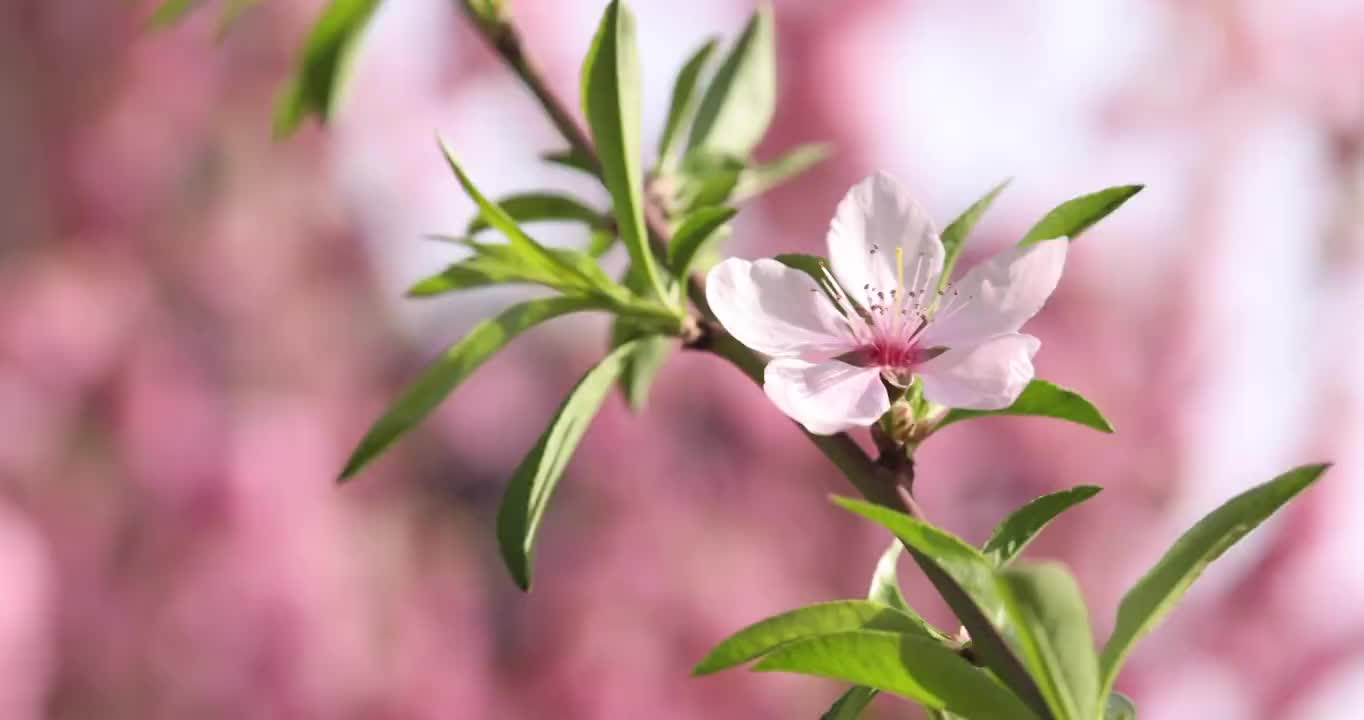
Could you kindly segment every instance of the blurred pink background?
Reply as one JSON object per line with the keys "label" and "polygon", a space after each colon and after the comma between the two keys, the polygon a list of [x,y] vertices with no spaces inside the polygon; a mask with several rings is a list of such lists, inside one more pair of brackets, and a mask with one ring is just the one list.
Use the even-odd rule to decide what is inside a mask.
{"label": "blurred pink background", "polygon": [[[456,250],[419,236],[458,228],[474,211],[440,162],[433,134],[446,136],[484,190],[565,188],[604,206],[606,194],[579,175],[537,163],[536,152],[561,146],[528,95],[467,29],[449,0],[388,0],[375,18],[335,125],[273,143],[270,106],[320,2],[276,0],[251,8],[219,43],[215,8],[160,34],[144,30],[150,3],[8,0],[0,15],[0,545],[0,718],[816,718],[841,688],[817,679],[736,671],[694,680],[687,671],[715,641],[744,624],[803,603],[861,595],[886,537],[826,502],[852,490],[743,377],[710,356],[677,356],[662,373],[647,414],[633,417],[614,396],[593,425],[543,527],[534,592],[519,594],[497,560],[492,524],[503,484],[567,388],[604,350],[606,318],[576,316],[530,332],[464,384],[433,419],[343,489],[332,478],[363,431],[420,366],[478,320],[528,291],[498,288],[419,302],[400,297],[407,285],[452,259]],[[1055,524],[1029,552],[1074,566],[1105,638],[1119,597],[1187,525],[1234,493],[1303,461],[1336,460],[1324,481],[1207,572],[1178,611],[1140,646],[1119,686],[1138,701],[1143,720],[1352,718],[1364,699],[1364,265],[1364,2],[1350,0],[948,2],[779,0],[780,108],[760,157],[804,141],[832,141],[837,155],[804,177],[743,208],[729,252],[745,256],[820,250],[833,205],[850,184],[878,167],[900,175],[943,224],[1003,176],[1016,179],[977,231],[966,262],[1010,241],[1057,201],[1112,184],[1146,182],[1147,190],[1077,243],[1059,292],[1030,329],[1043,339],[1039,373],[1092,397],[1120,429],[1113,437],[1041,419],[991,419],[954,426],[922,450],[918,493],[933,520],[975,541],[1024,499],[1078,482],[1108,490]],[[673,72],[707,33],[735,34],[750,8],[745,2],[636,0],[644,69],[646,147],[658,136]],[[602,0],[511,0],[514,15],[560,94],[569,100]],[[909,566],[902,568],[908,595],[948,629],[948,616]],[[544,242],[583,243],[575,227],[540,226]],[[870,718],[916,717],[906,704],[882,698]]]}

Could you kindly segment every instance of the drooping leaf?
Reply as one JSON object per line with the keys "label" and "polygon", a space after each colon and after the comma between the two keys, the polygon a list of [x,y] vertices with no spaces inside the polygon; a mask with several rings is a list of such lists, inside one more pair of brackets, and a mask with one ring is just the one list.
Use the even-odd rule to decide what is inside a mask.
{"label": "drooping leaf", "polygon": [[997,630],[1005,622],[1005,614],[993,578],[993,566],[979,551],[955,536],[902,513],[881,506],[846,498],[833,498],[836,504],[890,529],[910,550],[916,562],[970,635],[976,656],[1022,701],[1040,715],[1046,715],[1047,707],[1039,688]]}
{"label": "drooping leaf", "polygon": [[658,153],[660,165],[666,170],[675,165],[678,155],[675,144],[683,127],[693,114],[699,78],[718,42],[718,38],[710,38],[688,58],[679,72],[674,83],[669,110],[664,130],[659,143]]}
{"label": "drooping leaf", "polygon": [[601,229],[592,231],[589,236],[588,255],[594,258],[599,258],[608,251],[615,243],[618,237],[613,229]]}
{"label": "drooping leaf", "polygon": [[649,245],[645,222],[640,147],[640,73],[633,15],[619,0],[612,0],[607,6],[583,66],[582,79],[583,106],[601,164],[602,178],[611,195],[620,238],[627,248],[632,266],[642,274],[648,288],[661,300],[668,297]]}
{"label": "drooping leaf", "polygon": [[[543,285],[568,294],[590,294],[601,286],[612,284],[591,258],[576,250],[565,248],[545,248],[548,253],[558,259],[559,264],[551,267],[545,265],[539,256],[520,245],[478,242],[464,237],[440,236],[443,240],[469,248],[473,254],[449,266],[440,273],[420,280],[408,292],[409,297],[429,297],[452,291],[494,284],[527,283]],[[582,269],[580,273],[565,274],[563,266]],[[590,286],[584,284],[582,275],[594,279]],[[611,297],[615,298],[619,291],[614,291]]]}
{"label": "drooping leaf", "polygon": [[1000,193],[1011,183],[1011,179],[1006,179],[998,184],[964,211],[946,227],[940,236],[945,252],[942,272],[940,276],[939,289],[943,289],[948,285],[955,265],[968,237],[975,226]]}
{"label": "drooping leaf", "polygon": [[1147,633],[1163,618],[1208,565],[1300,492],[1317,480],[1330,465],[1317,464],[1299,467],[1237,496],[1203,518],[1177,540],[1156,565],[1129,590],[1120,603],[1114,630],[1101,654],[1102,695],[1110,691],[1123,661],[1136,641]]}
{"label": "drooping leaf", "polygon": [[479,323],[462,339],[448,349],[407,387],[379,420],[375,422],[352,453],[340,475],[339,480],[348,479],[401,436],[420,422],[462,381],[519,333],[537,324],[564,314],[599,307],[599,302],[585,298],[554,297],[529,301],[509,308],[493,318]]}
{"label": "drooping leaf", "polygon": [[730,200],[738,183],[745,166],[743,161],[732,156],[710,152],[702,149],[687,152],[680,167],[673,176],[674,189],[667,202],[672,214],[688,213],[710,206],[722,205]]}
{"label": "drooping leaf", "polygon": [[1117,209],[1129,199],[1143,189],[1144,185],[1126,185],[1112,187],[1066,201],[1049,212],[1028,231],[1019,244],[1026,245],[1048,239],[1065,237],[1073,239],[1090,227]]}
{"label": "drooping leaf", "polygon": [[1101,491],[1101,486],[1082,485],[1038,497],[1009,515],[996,528],[983,547],[983,551],[996,565],[1001,567],[1011,562],[1035,537],[1045,527],[1062,512],[1092,497]]}
{"label": "drooping leaf", "polygon": [[300,63],[276,105],[274,124],[277,137],[290,134],[308,114],[315,114],[323,120],[329,119],[339,104],[351,59],[367,24],[381,0],[331,0],[313,26],[306,41]]}
{"label": "drooping leaf", "polygon": [[803,638],[778,647],[753,666],[756,671],[786,671],[837,679],[900,695],[930,708],[943,709],[977,720],[1028,720],[1038,717],[1015,696],[985,673],[936,641],[917,636],[876,630],[853,630]]}
{"label": "drooping leaf", "polygon": [[821,720],[857,720],[879,692],[875,689],[864,686],[855,686],[844,692],[825,713],[821,716]]}
{"label": "drooping leaf", "polygon": [[687,215],[678,227],[669,246],[669,265],[676,277],[685,278],[702,248],[717,230],[731,219],[737,212],[734,208],[719,206],[702,207]]}
{"label": "drooping leaf", "polygon": [[1069,421],[1110,434],[1115,430],[1110,423],[1092,403],[1076,392],[1041,379],[1033,379],[1012,405],[999,410],[988,411],[951,409],[938,424],[938,429],[959,421],[977,417],[1005,415],[1050,417]]}
{"label": "drooping leaf", "polygon": [[541,159],[552,164],[580,171],[597,177],[598,171],[594,158],[574,148],[563,150],[546,152],[541,154]]}
{"label": "drooping leaf", "polygon": [[746,158],[764,135],[774,114],[776,102],[776,56],[773,12],[770,3],[760,5],[711,81],[700,103],[690,134],[689,147]]}
{"label": "drooping leaf", "polygon": [[1137,720],[1137,713],[1136,706],[1130,698],[1118,692],[1112,692],[1107,698],[1103,720]]}
{"label": "drooping leaf", "polygon": [[[551,221],[563,221],[580,222],[594,229],[610,228],[613,222],[609,216],[588,206],[577,198],[554,192],[525,192],[507,196],[499,199],[496,204],[515,221],[522,222]],[[468,223],[466,234],[473,235],[491,226],[481,214]]]}
{"label": "drooping leaf", "polygon": [[826,159],[832,150],[830,145],[822,143],[812,143],[798,146],[769,162],[749,166],[740,172],[738,182],[733,192],[732,201],[738,203],[764,193],[776,186],[804,172]]}
{"label": "drooping leaf", "polygon": [[774,649],[797,639],[855,629],[885,630],[927,637],[920,622],[898,610],[871,601],[861,600],[842,600],[811,605],[768,618],[743,629],[721,642],[693,669],[693,675],[705,675],[738,665],[768,653]]}
{"label": "drooping leaf", "polygon": [[631,410],[637,414],[644,409],[654,379],[664,363],[676,348],[676,341],[662,335],[641,331],[638,326],[618,317],[612,328],[612,347],[634,340],[635,349],[625,360],[620,379],[621,389]]}
{"label": "drooping leaf", "polygon": [[1024,659],[1058,720],[1092,720],[1098,713],[1099,670],[1087,609],[1077,583],[1062,564],[1051,562],[1010,567],[999,572],[998,579]]}
{"label": "drooping leaf", "polygon": [[504,494],[497,520],[497,532],[501,554],[516,584],[523,590],[530,590],[534,548],[538,529],[562,474],[587,428],[622,369],[623,361],[635,347],[628,343],[611,352],[582,378],[565,399],[535,446],[517,468]]}

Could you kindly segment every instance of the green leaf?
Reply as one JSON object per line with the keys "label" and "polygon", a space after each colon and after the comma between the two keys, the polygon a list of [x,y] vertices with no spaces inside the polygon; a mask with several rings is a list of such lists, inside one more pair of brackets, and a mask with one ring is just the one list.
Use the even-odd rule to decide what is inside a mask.
{"label": "green leaf", "polygon": [[750,166],[741,172],[736,186],[733,192],[733,202],[738,203],[764,193],[776,186],[804,172],[828,157],[831,152],[831,146],[823,143],[813,143],[799,146],[768,162]]}
{"label": "green leaf", "polygon": [[553,493],[567,465],[592,419],[623,368],[623,363],[635,346],[628,342],[611,352],[582,378],[565,399],[537,443],[516,470],[504,494],[497,521],[497,532],[502,556],[517,585],[524,590],[530,590],[534,547],[538,529]]}
{"label": "green leaf", "polygon": [[1019,244],[1026,245],[1048,239],[1063,237],[1073,239],[1118,208],[1143,189],[1144,185],[1126,185],[1112,187],[1066,201],[1049,212],[1028,231]]}
{"label": "green leaf", "polygon": [[898,561],[903,551],[903,544],[895,539],[879,559],[868,592],[868,599],[916,616],[904,598],[899,586],[898,573]]}
{"label": "green leaf", "polygon": [[996,565],[1001,567],[1011,562],[1034,538],[1044,528],[1058,515],[1071,507],[1092,497],[1101,491],[1101,486],[1082,485],[1038,497],[1012,513],[999,524],[983,547],[983,551]]}
{"label": "green leaf", "polygon": [[890,529],[907,547],[932,584],[969,633],[977,656],[1020,698],[1037,713],[1045,715],[1047,708],[1040,690],[996,629],[1006,618],[995,584],[993,566],[979,551],[955,536],[902,513],[871,503],[836,497],[834,503]]}
{"label": "green leaf", "polygon": [[930,708],[948,710],[976,720],[1021,720],[1037,717],[1020,700],[982,671],[935,641],[915,636],[875,630],[853,630],[805,638],[778,647],[755,665],[756,671],[786,671],[831,678],[864,685],[900,695]]}
{"label": "green leaf", "polygon": [[299,66],[277,102],[274,121],[276,135],[281,137],[290,134],[308,114],[315,114],[323,120],[330,119],[339,103],[350,62],[365,28],[381,0],[332,0],[316,21],[306,41]]}
{"label": "green leaf", "polygon": [[679,72],[674,83],[669,110],[664,130],[659,143],[658,153],[660,165],[666,169],[674,166],[678,158],[678,154],[674,145],[682,127],[692,115],[695,103],[695,93],[700,75],[718,43],[717,38],[711,38],[689,57]]}
{"label": "green leaf", "polygon": [[1102,695],[1110,691],[1123,661],[1137,639],[1145,635],[1162,619],[1209,564],[1300,492],[1317,480],[1330,464],[1317,464],[1299,467],[1237,496],[1206,516],[1179,538],[1161,559],[1124,597],[1119,606],[1114,630],[1101,655]]}
{"label": "green leaf", "polygon": [[689,147],[727,154],[740,158],[746,158],[764,135],[774,114],[776,103],[776,56],[773,12],[770,3],[763,3],[757,10],[710,83],[701,101],[690,134]]}
{"label": "green leaf", "polygon": [[589,155],[575,148],[541,153],[541,159],[547,162],[583,172],[596,177],[598,173],[595,160]]}
{"label": "green leaf", "polygon": [[1137,712],[1134,702],[1129,698],[1121,693],[1113,692],[1107,697],[1103,720],[1137,720]]}
{"label": "green leaf", "polygon": [[898,610],[867,600],[841,600],[807,606],[768,618],[743,629],[721,642],[694,668],[693,675],[705,675],[738,665],[763,655],[785,644],[798,639],[835,632],[860,629],[885,630],[927,637],[919,623]]}
{"label": "green leaf", "polygon": [[1098,710],[1099,669],[1087,610],[1081,593],[1074,579],[1062,564],[1052,562],[1012,567],[1001,571],[998,576],[1001,591],[1026,662],[1059,720],[1094,720]]}
{"label": "green leaf", "polygon": [[941,234],[941,240],[945,251],[943,267],[940,277],[939,289],[944,289],[949,283],[953,270],[966,241],[976,224],[993,203],[999,194],[1011,183],[1012,179],[1006,179],[998,184],[954,219]]}
{"label": "green leaf", "polygon": [[[614,284],[591,258],[578,251],[565,248],[546,248],[547,252],[560,262],[548,268],[537,254],[529,252],[524,246],[498,243],[483,243],[460,237],[442,236],[443,240],[470,248],[473,254],[449,266],[440,273],[420,280],[408,292],[409,297],[429,297],[452,291],[495,284],[516,283],[540,284],[568,294],[589,293]],[[614,288],[610,294],[600,293],[604,299],[614,300],[624,291]],[[577,272],[566,275],[562,266],[578,268]],[[591,278],[591,283],[584,283],[583,276]]]}
{"label": "green leaf", "polygon": [[510,307],[495,317],[478,324],[462,339],[448,349],[418,376],[369,430],[352,453],[340,475],[339,480],[348,479],[401,436],[420,422],[462,381],[519,333],[532,326],[567,313],[597,308],[599,301],[583,298],[553,297],[534,300]]}
{"label": "green leaf", "polygon": [[875,689],[864,686],[856,686],[844,692],[826,712],[821,716],[821,720],[857,720],[879,692]]}
{"label": "green leaf", "polygon": [[583,106],[601,162],[602,176],[611,196],[620,236],[628,251],[632,266],[643,275],[647,285],[661,301],[668,297],[648,243],[644,214],[640,149],[640,75],[633,16],[619,0],[614,0],[608,4],[582,69]]}
{"label": "green leaf", "polygon": [[464,172],[447,146],[442,141],[440,145],[448,163],[464,190],[479,208],[482,218],[508,238],[510,248],[524,257],[525,261],[533,266],[533,272],[547,274],[556,278],[556,287],[574,288],[593,293],[617,302],[626,302],[630,295],[626,290],[608,278],[593,259],[581,253],[564,250],[551,251],[527,235],[506,211],[486,198],[476,187]]}
{"label": "green leaf", "polygon": [[612,346],[616,347],[630,341],[635,341],[635,350],[626,358],[620,379],[621,389],[631,410],[637,414],[646,406],[649,391],[658,372],[663,364],[676,348],[675,341],[665,336],[644,332],[635,324],[618,317],[612,328]]}
{"label": "green leaf", "polygon": [[[613,223],[609,216],[590,207],[573,197],[553,192],[525,192],[507,196],[497,200],[497,205],[516,222],[563,221],[581,222],[596,230],[611,227]],[[469,222],[466,232],[471,235],[490,227],[486,219],[481,215]]]}
{"label": "green leaf", "polygon": [[1110,423],[1092,403],[1076,392],[1041,379],[1033,379],[1013,403],[1004,409],[988,411],[957,409],[950,410],[937,425],[938,429],[962,420],[979,417],[1005,415],[1050,417],[1069,421],[1110,434],[1115,430]]}
{"label": "green leaf", "polygon": [[676,277],[685,278],[702,248],[718,229],[734,217],[737,211],[733,208],[721,206],[711,206],[697,209],[684,218],[674,234],[669,250],[669,265]]}
{"label": "green leaf", "polygon": [[598,258],[605,254],[615,243],[618,238],[614,230],[601,229],[592,231],[589,237],[589,244],[587,252],[592,258]]}
{"label": "green leaf", "polygon": [[149,21],[150,27],[158,30],[167,28],[175,24],[203,1],[201,0],[163,0],[153,13]]}

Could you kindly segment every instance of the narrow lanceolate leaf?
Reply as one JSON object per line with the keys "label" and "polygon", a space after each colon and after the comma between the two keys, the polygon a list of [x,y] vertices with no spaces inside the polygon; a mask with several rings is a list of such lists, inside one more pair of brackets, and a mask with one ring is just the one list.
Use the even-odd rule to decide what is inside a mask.
{"label": "narrow lanceolate leaf", "polygon": [[1058,515],[1071,507],[1096,495],[1103,488],[1096,486],[1082,485],[1036,498],[1008,516],[999,524],[983,547],[983,552],[998,566],[1002,567],[1010,562]]}
{"label": "narrow lanceolate leaf", "polygon": [[598,301],[582,298],[555,297],[529,301],[509,308],[493,318],[477,325],[462,339],[447,350],[410,385],[370,429],[353,452],[340,475],[340,481],[349,478],[401,436],[420,422],[457,386],[485,361],[521,332],[541,322],[569,313],[599,307]]}
{"label": "narrow lanceolate leaf", "polygon": [[599,171],[593,157],[576,149],[563,150],[546,152],[541,154],[541,159],[549,163],[576,170],[592,175],[597,176]]}
{"label": "narrow lanceolate leaf", "polygon": [[507,212],[482,194],[469,178],[446,145],[441,141],[440,146],[450,167],[466,193],[477,205],[484,220],[508,238],[511,248],[524,256],[526,261],[536,266],[536,271],[549,273],[560,279],[559,285],[596,293],[607,298],[622,300],[629,295],[604,274],[597,263],[581,253],[551,251],[527,235]]}
{"label": "narrow lanceolate leaf", "polygon": [[945,288],[949,283],[953,269],[969,235],[975,226],[997,197],[1010,183],[1012,179],[1006,179],[998,184],[954,219],[941,234],[941,240],[945,251],[943,267],[940,277],[939,289]]}
{"label": "narrow lanceolate leaf", "polygon": [[1125,185],[1112,187],[1066,201],[1049,212],[1028,231],[1019,244],[1026,245],[1048,239],[1064,237],[1072,239],[1117,209],[1129,199],[1143,189],[1144,185]]}
{"label": "narrow lanceolate leaf", "polygon": [[530,590],[533,552],[538,529],[562,474],[586,430],[621,371],[623,361],[635,347],[627,343],[610,353],[584,376],[565,399],[537,443],[516,470],[505,492],[497,519],[498,540],[502,556],[514,580],[521,589]]}
{"label": "narrow lanceolate leaf", "polygon": [[332,0],[316,21],[306,41],[300,63],[276,105],[274,124],[276,135],[283,136],[292,132],[309,113],[325,120],[330,118],[339,102],[351,59],[367,24],[381,0]]}
{"label": "narrow lanceolate leaf", "polygon": [[855,686],[842,694],[826,712],[822,715],[820,720],[857,720],[879,692],[875,689],[864,686]]}
{"label": "narrow lanceolate leaf", "polygon": [[1131,699],[1121,693],[1111,692],[1107,699],[1103,716],[1103,720],[1138,720],[1137,712],[1135,704]]}
{"label": "narrow lanceolate leaf", "polygon": [[1017,640],[1032,676],[1037,679],[1055,716],[1060,720],[1094,720],[1098,711],[1099,670],[1087,610],[1078,585],[1063,565],[1054,562],[1008,568],[1000,572],[998,578],[1001,594],[1009,611]]}
{"label": "narrow lanceolate leaf", "polygon": [[821,162],[829,156],[831,149],[829,145],[821,143],[814,143],[799,146],[768,162],[750,166],[741,171],[738,181],[733,191],[732,201],[738,203],[764,193],[782,183],[799,175]]}
{"label": "narrow lanceolate leaf", "polygon": [[1050,417],[1069,421],[1107,433],[1114,432],[1113,426],[1091,402],[1076,392],[1041,379],[1033,379],[1012,405],[999,410],[985,411],[956,409],[950,410],[937,425],[938,429],[959,421],[977,417],[1005,415]]}
{"label": "narrow lanceolate leaf", "polygon": [[[546,248],[547,252],[559,261],[557,265],[549,266],[542,262],[538,252],[527,250],[525,246],[502,243],[485,243],[454,236],[431,236],[436,238],[471,249],[473,254],[449,266],[440,273],[418,281],[408,292],[410,297],[429,297],[452,291],[494,284],[521,283],[539,284],[569,294],[589,294],[614,285],[590,256],[569,248]],[[579,269],[572,273],[565,273],[564,266]],[[621,291],[613,289],[610,295],[613,299]],[[600,293],[605,298],[609,293]]]}
{"label": "narrow lanceolate leaf", "polygon": [[[596,229],[611,227],[612,221],[609,216],[588,206],[580,200],[563,194],[551,192],[528,192],[510,195],[499,199],[496,204],[516,222],[558,221],[579,222]],[[481,214],[469,222],[466,233],[472,235],[491,226]]]}
{"label": "narrow lanceolate leaf", "polygon": [[669,265],[676,277],[683,278],[690,272],[691,267],[705,245],[720,227],[733,218],[737,211],[733,208],[721,206],[710,206],[701,208],[687,215],[678,228],[669,247]]}
{"label": "narrow lanceolate leaf", "polygon": [[899,611],[881,604],[864,600],[842,600],[811,605],[768,618],[741,630],[720,643],[694,668],[693,675],[705,675],[738,665],[763,655],[782,645],[798,639],[836,632],[861,629],[882,630],[927,637],[919,622]]}
{"label": "narrow lanceolate leaf", "polygon": [[1046,717],[1048,710],[1043,696],[1019,659],[1007,645],[997,629],[1005,620],[1004,610],[995,585],[993,566],[979,551],[955,536],[909,516],[874,504],[843,498],[833,498],[836,504],[890,529],[910,550],[917,564],[971,636],[973,648],[980,659],[1018,697],[1039,716]]}
{"label": "narrow lanceolate leaf", "polygon": [[854,630],[810,637],[792,642],[775,649],[755,665],[754,670],[793,672],[837,679],[900,695],[930,708],[947,710],[975,720],[1027,720],[1038,717],[1015,696],[984,672],[936,641],[916,636],[875,630]]}
{"label": "narrow lanceolate leaf", "polygon": [[667,359],[677,347],[676,341],[668,337],[643,331],[635,324],[618,317],[612,328],[612,347],[633,341],[635,349],[625,360],[620,379],[621,389],[631,410],[637,414],[644,409],[655,378]]}
{"label": "narrow lanceolate leaf", "polygon": [[1102,694],[1110,691],[1123,661],[1136,641],[1152,629],[1166,614],[1209,564],[1300,492],[1316,481],[1330,465],[1319,464],[1300,467],[1283,474],[1232,499],[1206,516],[1180,537],[1161,559],[1124,597],[1120,604],[1114,630],[1101,654]]}
{"label": "narrow lanceolate leaf", "polygon": [[667,293],[648,244],[644,215],[640,150],[640,73],[633,18],[629,10],[618,0],[614,0],[608,4],[583,66],[582,79],[583,105],[601,163],[602,176],[611,196],[620,236],[628,251],[632,265],[643,274],[647,286],[660,299],[666,299]]}
{"label": "narrow lanceolate leaf", "polygon": [[771,5],[765,2],[755,13],[708,86],[697,111],[690,135],[689,146],[745,159],[764,135],[773,116],[776,104],[776,61],[774,19]]}
{"label": "narrow lanceolate leaf", "polygon": [[897,540],[891,543],[878,560],[868,592],[868,599],[917,616],[909,607],[899,587],[898,570],[898,562],[903,550],[903,544]]}
{"label": "narrow lanceolate leaf", "polygon": [[711,38],[689,57],[679,72],[674,83],[669,110],[664,130],[659,143],[658,153],[660,165],[666,170],[674,167],[680,155],[677,143],[683,127],[692,116],[694,109],[699,78],[718,42],[717,38]]}

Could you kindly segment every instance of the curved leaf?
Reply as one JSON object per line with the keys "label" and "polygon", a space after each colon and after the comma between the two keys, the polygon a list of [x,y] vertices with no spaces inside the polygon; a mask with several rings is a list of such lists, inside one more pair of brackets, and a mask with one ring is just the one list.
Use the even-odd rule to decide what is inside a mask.
{"label": "curved leaf", "polygon": [[599,173],[595,159],[591,156],[574,148],[564,150],[544,152],[540,156],[543,161],[563,167],[580,171],[596,177]]}
{"label": "curved leaf", "polygon": [[1058,515],[1069,508],[1094,496],[1102,490],[1100,486],[1083,485],[1041,496],[1031,501],[1008,516],[998,525],[983,547],[983,552],[998,566],[1004,566],[1014,559],[1034,538],[1044,528]]}
{"label": "curved leaf", "polygon": [[534,447],[518,467],[504,494],[497,521],[497,532],[502,556],[517,585],[527,591],[531,582],[533,552],[537,531],[564,470],[605,397],[621,372],[624,360],[635,347],[633,343],[627,343],[614,350],[588,372],[569,393]]}
{"label": "curved leaf", "polygon": [[292,132],[306,115],[315,113],[324,120],[330,117],[338,104],[351,59],[366,26],[381,0],[332,0],[314,24],[306,41],[300,64],[277,102],[274,121],[276,136],[283,136]]}
{"label": "curved leaf", "polygon": [[694,675],[708,674],[738,665],[763,655],[784,644],[801,638],[854,629],[888,630],[928,637],[920,622],[895,609],[868,600],[842,600],[811,605],[768,618],[743,629],[723,641],[708,653],[693,670]]}
{"label": "curved leaf", "polygon": [[868,599],[916,616],[904,598],[899,586],[898,573],[898,562],[903,550],[903,544],[897,540],[891,542],[878,561],[868,592]]}
{"label": "curved leaf", "polygon": [[1024,720],[1037,717],[1021,701],[984,672],[935,641],[911,635],[872,630],[854,630],[810,637],[789,643],[774,650],[755,665],[756,671],[785,671],[838,679],[897,694],[934,709],[944,709],[977,720]]}
{"label": "curved leaf", "polygon": [[702,99],[692,126],[689,142],[689,148],[702,148],[711,152],[746,158],[764,135],[774,114],[776,103],[776,61],[774,20],[770,3],[764,3],[756,11],[710,83]]}
{"label": "curved leaf", "polygon": [[1094,720],[1097,714],[1099,677],[1098,664],[1086,606],[1075,580],[1062,564],[1053,562],[1004,569],[998,576],[1001,592],[1011,616],[1016,637],[1033,677],[1037,679],[1052,709],[1060,720]]}
{"label": "curved leaf", "polygon": [[1121,693],[1113,692],[1107,698],[1103,720],[1137,720],[1137,712],[1136,707],[1132,700]]}
{"label": "curved leaf", "polygon": [[1209,564],[1291,499],[1318,479],[1330,464],[1317,464],[1299,467],[1237,496],[1207,515],[1179,538],[1161,559],[1124,597],[1119,606],[1114,630],[1101,654],[1102,684],[1101,697],[1110,691],[1123,661],[1134,643],[1162,619]]}
{"label": "curved leaf", "polygon": [[820,720],[857,720],[879,692],[875,689],[864,686],[855,686],[844,692],[822,716]]}
{"label": "curved leaf", "polygon": [[643,188],[640,153],[640,74],[633,15],[619,0],[613,0],[607,6],[582,68],[583,106],[601,164],[602,178],[611,196],[620,236],[628,251],[632,266],[642,273],[648,287],[662,301],[668,297],[648,243],[644,214]]}
{"label": "curved leaf", "polygon": [[826,159],[831,154],[831,146],[824,143],[813,143],[798,146],[767,162],[749,166],[741,171],[731,199],[738,203],[764,193],[811,168]]}
{"label": "curved leaf", "polygon": [[939,282],[939,289],[944,289],[949,283],[953,269],[968,237],[976,224],[993,203],[999,194],[1011,183],[1011,179],[1006,179],[998,184],[964,211],[942,231],[941,240],[945,251],[944,260]]}
{"label": "curved leaf", "polygon": [[338,479],[345,481],[423,419],[462,381],[519,333],[539,323],[569,313],[599,307],[599,301],[583,298],[553,297],[529,301],[509,308],[493,318],[479,323],[462,339],[447,350],[418,376],[369,430],[352,453]]}
{"label": "curved leaf", "polygon": [[937,425],[938,429],[962,420],[978,417],[1004,415],[1050,417],[1069,421],[1107,433],[1115,431],[1111,424],[1093,404],[1077,392],[1040,379],[1034,379],[1025,388],[1013,404],[1003,409],[988,411],[953,409],[948,412]]}
{"label": "curved leaf", "polygon": [[701,249],[717,230],[730,220],[737,212],[734,208],[721,206],[710,206],[698,209],[687,215],[680,224],[669,247],[669,264],[676,277],[683,278],[689,273],[692,265]]}
{"label": "curved leaf", "polygon": [[681,129],[693,112],[695,95],[701,73],[718,43],[718,39],[711,38],[689,57],[679,72],[674,83],[666,124],[659,142],[658,155],[660,163],[665,169],[675,165],[678,154],[674,148],[674,144]]}
{"label": "curved leaf", "polygon": [[[613,223],[609,216],[590,207],[578,199],[560,193],[540,191],[513,194],[499,199],[496,204],[515,221],[522,222],[549,221],[576,221],[597,229],[610,227]],[[472,235],[491,226],[481,214],[467,225],[466,233]]]}
{"label": "curved leaf", "polygon": [[1126,185],[1112,187],[1066,201],[1049,212],[1028,231],[1019,244],[1026,245],[1048,239],[1063,237],[1074,238],[1111,213],[1144,188],[1144,185]]}

